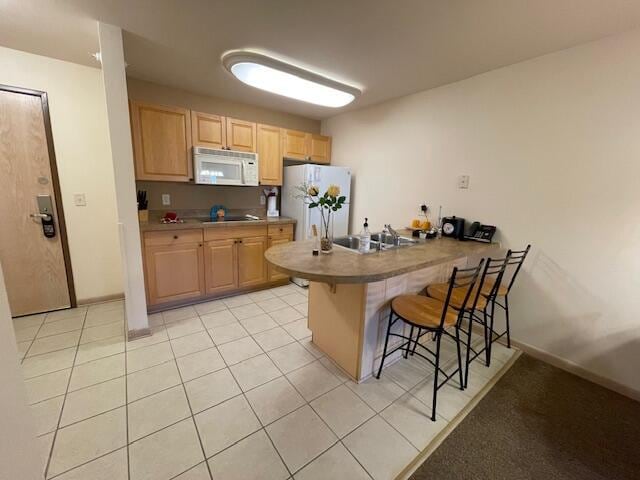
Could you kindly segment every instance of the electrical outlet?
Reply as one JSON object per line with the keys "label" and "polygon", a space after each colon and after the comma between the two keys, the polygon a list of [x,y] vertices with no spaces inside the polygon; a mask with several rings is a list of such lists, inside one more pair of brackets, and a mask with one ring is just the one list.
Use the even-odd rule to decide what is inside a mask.
{"label": "electrical outlet", "polygon": [[171,201],[170,194],[162,194],[162,204],[163,206],[167,206],[171,205]]}
{"label": "electrical outlet", "polygon": [[74,202],[75,206],[86,206],[86,199],[85,194],[81,193],[82,194],[74,194]]}
{"label": "electrical outlet", "polygon": [[468,189],[469,187],[469,176],[467,175],[462,175],[458,177],[458,188],[461,189]]}
{"label": "electrical outlet", "polygon": [[266,197],[265,195],[261,195],[260,198],[260,205],[265,205],[266,203]]}

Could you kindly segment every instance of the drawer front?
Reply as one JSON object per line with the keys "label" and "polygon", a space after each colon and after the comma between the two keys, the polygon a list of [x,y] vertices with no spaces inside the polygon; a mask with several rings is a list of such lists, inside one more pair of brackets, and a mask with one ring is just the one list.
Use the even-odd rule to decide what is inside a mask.
{"label": "drawer front", "polygon": [[161,231],[156,231],[146,232],[144,235],[144,240],[145,246],[175,245],[193,243],[201,243],[203,240],[203,233],[202,229],[189,229],[187,230]]}
{"label": "drawer front", "polygon": [[205,241],[227,239],[236,239],[250,237],[259,237],[267,235],[267,227],[264,225],[258,225],[254,226],[242,226],[234,227],[212,228],[204,229],[204,237]]}
{"label": "drawer front", "polygon": [[278,225],[272,225],[268,226],[268,236],[282,236],[293,235],[293,224],[282,224]]}

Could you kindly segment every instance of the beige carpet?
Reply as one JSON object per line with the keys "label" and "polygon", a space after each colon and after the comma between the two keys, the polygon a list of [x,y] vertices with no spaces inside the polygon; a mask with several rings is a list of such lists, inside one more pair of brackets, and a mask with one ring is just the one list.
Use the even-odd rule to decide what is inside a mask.
{"label": "beige carpet", "polygon": [[508,372],[412,476],[411,480],[457,479],[566,479],[587,480],[640,479],[640,403],[606,389],[523,354]]}

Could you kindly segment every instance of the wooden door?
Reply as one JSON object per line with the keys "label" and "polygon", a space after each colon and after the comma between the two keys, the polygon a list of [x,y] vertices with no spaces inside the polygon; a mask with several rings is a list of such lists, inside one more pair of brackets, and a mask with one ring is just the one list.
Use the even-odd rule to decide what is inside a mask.
{"label": "wooden door", "polygon": [[280,128],[259,124],[257,127],[257,147],[259,167],[259,180],[261,185],[282,185],[283,175],[283,158],[281,152]]}
{"label": "wooden door", "polygon": [[282,157],[303,160],[307,160],[308,155],[308,148],[307,133],[294,130],[282,129]]}
{"label": "wooden door", "polygon": [[[270,265],[268,265],[268,275],[269,281],[276,281],[285,279],[289,278],[289,276],[280,272],[276,269]],[[281,236],[276,236],[270,237],[269,242],[269,248],[275,245],[287,243],[293,240],[292,235],[283,235]]]}
{"label": "wooden door", "polygon": [[251,152],[256,152],[256,134],[256,123],[230,118],[226,118],[226,140],[227,148],[231,150]]}
{"label": "wooden door", "polygon": [[191,116],[192,138],[193,146],[204,147],[219,149],[226,147],[226,121],[225,117],[204,113],[192,111]]}
{"label": "wooden door", "polygon": [[[0,232],[0,256],[12,315],[16,316],[53,310],[72,306],[73,296],[73,287],[66,243],[63,212],[59,200],[59,192],[52,137],[50,127],[46,93],[0,87],[0,192],[0,214],[2,221]],[[39,213],[37,196],[47,196],[51,199],[55,236],[48,238],[44,236],[42,219],[30,216]]]}
{"label": "wooden door", "polygon": [[267,237],[249,237],[240,239],[237,245],[238,249],[238,283],[239,287],[246,287],[261,284],[267,282],[267,271],[266,262],[264,258],[264,253],[266,249]]}
{"label": "wooden door", "polygon": [[205,244],[204,256],[205,266],[205,276],[206,290],[207,294],[212,294],[235,289],[238,287],[237,248],[237,240],[230,239],[220,240],[210,241]]}
{"label": "wooden door", "polygon": [[150,104],[134,101],[130,101],[131,124],[134,152],[136,180],[154,180],[187,182],[193,179],[192,143],[191,120],[190,111],[183,108]]}
{"label": "wooden door", "polygon": [[145,247],[145,254],[146,278],[147,283],[149,304],[152,305],[198,297],[204,295],[204,271],[203,248],[202,243],[185,243],[172,245],[156,245]]}
{"label": "wooden door", "polygon": [[315,134],[309,134],[309,154],[310,160],[316,163],[329,164],[331,155],[331,137]]}

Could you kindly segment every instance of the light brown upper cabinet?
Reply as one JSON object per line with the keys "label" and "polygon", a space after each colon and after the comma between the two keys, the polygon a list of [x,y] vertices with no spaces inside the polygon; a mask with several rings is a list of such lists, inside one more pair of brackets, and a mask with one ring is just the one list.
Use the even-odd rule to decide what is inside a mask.
{"label": "light brown upper cabinet", "polygon": [[311,161],[316,163],[329,164],[331,153],[331,138],[326,136],[293,130],[282,129],[282,133],[283,157],[293,159]]}
{"label": "light brown upper cabinet", "polygon": [[192,138],[190,110],[183,108],[150,104],[136,101],[130,101],[130,109],[136,178],[140,180],[156,180],[186,182],[193,178],[191,155]]}
{"label": "light brown upper cabinet", "polygon": [[330,137],[317,134],[308,134],[309,136],[308,143],[310,160],[317,163],[329,164],[331,156],[331,139]]}
{"label": "light brown upper cabinet", "polygon": [[266,125],[257,124],[257,149],[259,165],[259,181],[261,185],[282,185],[283,179],[283,157],[281,153],[281,133],[280,128]]}
{"label": "light brown upper cabinet", "polygon": [[307,133],[300,131],[286,129],[282,129],[282,153],[283,157],[288,158],[302,160],[307,160],[308,155],[307,138]]}
{"label": "light brown upper cabinet", "polygon": [[195,111],[191,111],[192,139],[194,146],[211,148],[216,149],[221,149],[226,147],[226,121],[225,117]]}
{"label": "light brown upper cabinet", "polygon": [[256,123],[230,118],[226,117],[226,147],[231,150],[251,152],[256,152]]}

